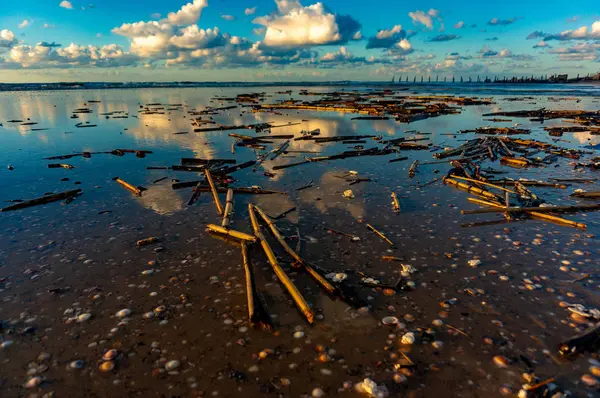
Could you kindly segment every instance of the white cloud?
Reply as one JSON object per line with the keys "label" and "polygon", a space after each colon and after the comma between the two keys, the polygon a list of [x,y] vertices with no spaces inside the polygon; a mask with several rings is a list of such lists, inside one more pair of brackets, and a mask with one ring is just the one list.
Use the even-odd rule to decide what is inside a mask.
{"label": "white cloud", "polygon": [[365,48],[370,49],[382,48],[387,49],[392,47],[400,42],[400,40],[405,39],[407,35],[405,31],[403,30],[401,25],[396,25],[390,29],[383,29],[378,31],[374,37],[370,37]]}
{"label": "white cloud", "polygon": [[436,9],[431,9],[426,13],[423,11],[418,10],[413,12],[409,12],[409,15],[415,25],[421,24],[425,26],[425,27],[429,29],[433,29],[433,20],[436,19],[441,22],[440,11]]}
{"label": "white cloud", "polygon": [[257,7],[254,7],[250,8],[246,8],[244,12],[244,14],[248,16],[251,15],[255,14]]}
{"label": "white cloud", "polygon": [[221,17],[223,20],[232,21],[236,19],[236,17],[232,15],[223,14],[225,15],[221,15]]}
{"label": "white cloud", "polygon": [[361,40],[363,37],[361,31],[357,31],[352,37],[352,40]]}
{"label": "white cloud", "polygon": [[10,48],[16,44],[17,40],[13,32],[9,30],[5,29],[4,30],[0,30],[0,49],[3,48]]}
{"label": "white cloud", "polygon": [[455,29],[459,29],[463,28],[465,24],[464,21],[460,21],[453,26]]}
{"label": "white cloud", "polygon": [[565,41],[568,40],[600,40],[600,21],[597,21],[592,24],[591,29],[586,26],[582,26],[577,29],[573,30],[568,30],[555,34],[551,34],[538,31],[532,33],[527,36],[527,40],[528,39],[540,38],[546,41],[553,40]]}
{"label": "white cloud", "polygon": [[396,46],[405,51],[409,51],[412,49],[412,45],[411,44],[407,39],[402,39]]}
{"label": "white cloud", "polygon": [[137,58],[131,54],[126,52],[118,45],[112,44],[101,47],[91,46],[80,46],[73,43],[64,48],[57,48],[57,45],[51,45],[43,42],[35,45],[36,46],[23,45],[16,46],[11,49],[5,61],[10,65],[17,65],[24,68],[49,68],[73,66],[91,66],[102,67],[131,65],[137,62]]}
{"label": "white cloud", "polygon": [[44,29],[52,29],[56,28],[56,25],[52,24],[45,23],[43,26]]}
{"label": "white cloud", "polygon": [[600,42],[593,43],[587,42],[577,43],[570,47],[563,47],[554,49],[547,52],[549,53],[558,55],[558,59],[561,61],[594,61],[600,58]]}
{"label": "white cloud", "polygon": [[208,6],[207,1],[205,0],[193,0],[193,3],[188,3],[182,7],[179,11],[169,13],[166,19],[167,20],[163,20],[164,23],[168,22],[174,25],[180,26],[185,25],[196,23],[199,19],[201,15],[203,9]]}
{"label": "white cloud", "polygon": [[22,29],[30,25],[30,21],[25,19],[26,20],[24,20],[17,26],[21,29]]}
{"label": "white cloud", "polygon": [[66,0],[64,0],[60,2],[59,7],[67,9],[72,9],[73,7],[71,2]]}
{"label": "white cloud", "polygon": [[282,47],[289,48],[340,43],[345,43],[360,30],[360,24],[349,16],[342,16],[328,12],[321,2],[304,7],[296,0],[275,0],[277,5],[278,13],[256,18],[252,21],[266,28],[263,44],[272,47]]}

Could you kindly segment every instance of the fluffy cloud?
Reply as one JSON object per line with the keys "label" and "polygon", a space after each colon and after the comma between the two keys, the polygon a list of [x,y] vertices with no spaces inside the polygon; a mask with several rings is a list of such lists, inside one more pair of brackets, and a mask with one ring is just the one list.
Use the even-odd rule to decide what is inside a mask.
{"label": "fluffy cloud", "polygon": [[540,38],[545,41],[556,40],[562,41],[573,40],[600,40],[600,21],[597,21],[592,24],[591,28],[584,26],[574,30],[568,30],[555,34],[546,33],[539,31],[533,32],[527,36],[527,39],[533,39]]}
{"label": "fluffy cloud", "polygon": [[251,15],[255,14],[257,7],[254,7],[250,8],[246,8],[244,12],[244,14],[248,16]]}
{"label": "fluffy cloud", "polygon": [[504,26],[512,24],[516,22],[519,18],[520,17],[512,17],[514,18],[507,19],[503,19],[495,18],[491,19],[488,23],[488,25],[495,26]]}
{"label": "fluffy cloud", "polygon": [[591,43],[587,42],[585,43],[577,43],[570,47],[565,47],[553,49],[548,51],[548,53],[557,55],[560,61],[594,61],[600,59],[600,43]]}
{"label": "fluffy cloud", "polygon": [[443,42],[460,39],[460,36],[459,36],[452,34],[441,34],[430,38],[428,41],[433,42]]}
{"label": "fluffy cloud", "polygon": [[509,59],[516,60],[533,60],[534,58],[533,56],[526,54],[514,54],[511,50],[507,48],[497,51],[483,47],[479,52],[481,58]]}
{"label": "fluffy cloud", "polygon": [[167,17],[162,23],[169,23],[178,26],[189,25],[197,22],[201,15],[203,9],[208,5],[206,0],[193,0],[193,3],[188,3],[182,7],[179,11],[169,13]]}
{"label": "fluffy cloud", "polygon": [[453,26],[455,29],[459,29],[463,28],[465,24],[464,21],[460,21]]}
{"label": "fluffy cloud", "polygon": [[360,30],[361,26],[358,22],[349,16],[333,14],[327,10],[321,2],[308,6],[303,6],[296,0],[275,0],[278,12],[267,16],[255,18],[253,22],[266,28],[263,45],[271,47],[292,48],[306,47],[316,45],[341,44],[346,43]]}
{"label": "fluffy cloud", "polygon": [[439,10],[431,9],[426,13],[423,11],[418,10],[413,12],[409,12],[409,16],[412,20],[415,25],[421,24],[430,30],[433,29],[433,25],[434,19],[436,19],[441,22],[442,21]]}
{"label": "fluffy cloud", "polygon": [[10,48],[15,45],[17,44],[17,40],[13,32],[9,30],[5,29],[4,30],[0,30],[0,50],[3,48]]}
{"label": "fluffy cloud", "polygon": [[550,46],[543,40],[542,40],[537,43],[537,44],[532,47],[534,48],[549,48]]}
{"label": "fluffy cloud", "polygon": [[73,7],[70,1],[64,0],[59,3],[59,7],[67,9],[72,9]]}
{"label": "fluffy cloud", "polygon": [[108,45],[102,47],[90,46],[81,46],[71,43],[68,47],[62,48],[56,48],[56,45],[48,45],[48,43],[42,42],[34,46],[22,45],[14,46],[10,51],[5,61],[8,65],[26,68],[46,68],[76,66],[107,67],[122,66],[131,65],[137,62],[137,57],[124,51],[121,47],[114,44]]}
{"label": "fluffy cloud", "polygon": [[453,59],[447,58],[443,61],[438,63],[433,67],[433,71],[439,73],[453,73],[451,74],[460,73],[479,73],[486,72],[487,68],[483,65],[479,63],[473,63],[471,62],[467,63],[463,62],[459,59]]}
{"label": "fluffy cloud", "polygon": [[22,29],[30,25],[31,22],[28,20],[23,20],[19,25],[18,23],[18,27],[21,29]]}
{"label": "fluffy cloud", "polygon": [[388,49],[392,47],[398,43],[407,36],[401,25],[396,25],[390,29],[385,29],[379,30],[375,36],[369,38],[366,47],[368,49],[374,49],[381,48]]}
{"label": "fluffy cloud", "polygon": [[235,16],[231,15],[223,14],[225,15],[221,15],[222,20],[233,21],[237,18]]}

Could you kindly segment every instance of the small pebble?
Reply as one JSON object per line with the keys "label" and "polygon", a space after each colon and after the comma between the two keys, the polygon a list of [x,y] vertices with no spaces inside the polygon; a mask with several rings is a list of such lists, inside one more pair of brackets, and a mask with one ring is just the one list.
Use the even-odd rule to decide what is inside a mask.
{"label": "small pebble", "polygon": [[42,380],[41,377],[37,376],[36,376],[34,377],[33,377],[27,381],[24,387],[30,389],[36,388],[37,387],[41,384]]}
{"label": "small pebble", "polygon": [[120,318],[124,318],[130,315],[133,312],[129,309],[122,309],[116,313],[116,317]]}
{"label": "small pebble", "polygon": [[170,371],[172,371],[176,369],[180,366],[180,362],[176,360],[170,360],[172,361],[168,361],[165,365],[165,370]]}
{"label": "small pebble", "polygon": [[325,396],[325,392],[320,388],[316,388],[312,390],[312,394],[311,394],[313,398],[318,398],[323,397]]}
{"label": "small pebble", "polygon": [[77,317],[77,321],[80,322],[84,322],[90,319],[93,316],[89,313],[85,313],[83,314],[82,314]]}
{"label": "small pebble", "polygon": [[598,379],[597,379],[592,376],[588,374],[584,374],[581,378],[581,380],[586,386],[590,387],[595,388],[599,386],[599,382]]}
{"label": "small pebble", "polygon": [[80,360],[74,360],[76,361],[72,361],[69,365],[69,368],[72,369],[82,369],[84,365],[84,361]]}
{"label": "small pebble", "polygon": [[493,359],[494,364],[499,367],[503,368],[507,368],[510,364],[510,360],[507,358],[503,356],[495,356]]}
{"label": "small pebble", "polygon": [[294,338],[299,339],[303,338],[304,336],[304,332],[300,331],[296,331],[293,335]]}

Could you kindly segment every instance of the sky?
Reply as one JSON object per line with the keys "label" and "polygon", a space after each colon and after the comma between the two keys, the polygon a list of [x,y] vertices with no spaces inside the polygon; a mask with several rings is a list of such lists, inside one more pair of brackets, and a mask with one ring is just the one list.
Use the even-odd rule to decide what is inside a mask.
{"label": "sky", "polygon": [[440,1],[417,2],[346,0],[253,0],[25,0],[5,2],[0,8],[0,82],[139,81],[329,81],[347,80],[381,81],[410,78],[463,78],[545,75],[567,73],[571,76],[600,73],[600,8],[596,0],[515,1],[511,0],[486,4],[480,1]]}

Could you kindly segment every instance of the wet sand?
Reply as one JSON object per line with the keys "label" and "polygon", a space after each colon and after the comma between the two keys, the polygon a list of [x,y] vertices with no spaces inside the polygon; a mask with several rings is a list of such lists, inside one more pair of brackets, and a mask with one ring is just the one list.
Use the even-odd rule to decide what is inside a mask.
{"label": "wet sand", "polygon": [[[145,169],[149,166],[178,165],[180,157],[235,158],[239,163],[256,158],[248,147],[229,152],[233,140],[225,132],[193,133],[189,115],[183,109],[152,115],[136,115],[141,103],[185,104],[185,109],[232,105],[208,101],[215,96],[236,96],[242,89],[177,89],[0,93],[0,142],[3,148],[0,178],[1,200],[34,198],[46,193],[81,188],[84,194],[67,205],[61,202],[0,214],[0,299],[1,341],[13,343],[0,350],[0,396],[8,396],[213,396],[310,396],[318,387],[328,396],[361,396],[351,385],[368,378],[386,386],[392,396],[445,396],[468,397],[516,395],[524,381],[522,374],[527,368],[520,355],[534,363],[536,376],[542,381],[554,376],[557,386],[578,396],[593,396],[599,391],[580,382],[597,354],[587,354],[570,361],[559,360],[557,345],[587,325],[575,323],[561,301],[598,308],[597,257],[598,212],[567,216],[588,225],[585,231],[532,220],[470,228],[461,227],[461,223],[502,219],[500,215],[462,216],[459,210],[478,208],[466,201],[468,194],[440,182],[420,187],[450,170],[447,164],[422,166],[414,178],[407,176],[412,160],[432,161],[432,151],[403,152],[409,161],[388,163],[395,155],[351,158],[276,171],[273,179],[248,169],[233,173],[238,185],[285,191],[287,195],[236,195],[232,228],[251,233],[247,205],[253,202],[273,216],[295,206],[297,210],[276,223],[288,238],[301,231],[301,257],[331,271],[359,270],[392,284],[400,277],[401,263],[382,261],[382,255],[397,256],[416,270],[410,277],[417,287],[388,296],[380,289],[361,287],[358,294],[370,304],[367,312],[324,295],[307,275],[292,268],[290,258],[277,248],[280,261],[318,316],[313,326],[308,325],[280,285],[259,247],[250,250],[259,290],[264,296],[275,325],[274,334],[248,328],[244,273],[239,248],[211,237],[205,230],[207,223],[220,223],[210,193],[203,193],[195,206],[186,206],[192,190],[171,190],[171,179],[198,180],[197,173]],[[403,131],[416,129],[441,148],[457,146],[475,134],[443,135],[487,125],[481,114],[505,109],[599,109],[595,97],[582,97],[580,101],[551,101],[545,96],[522,102],[512,102],[497,94],[494,105],[462,107],[462,114],[441,116],[407,124],[390,121],[349,120],[355,115],[294,111],[277,114],[243,112],[245,107],[217,113],[213,120],[226,125],[264,122],[301,124],[273,130],[273,134],[292,134],[320,127],[322,136],[379,134],[387,138],[414,135]],[[560,159],[555,167],[518,170],[503,168],[513,178],[597,178],[594,171],[573,172],[568,159]],[[101,155],[63,160],[75,169],[48,169],[45,157],[84,151],[108,151],[119,148],[152,150],[146,157]],[[531,188],[537,194],[554,204],[595,202],[567,198],[574,188],[593,188],[575,184],[565,189]],[[552,142],[542,127],[565,124],[558,120],[543,123],[518,119],[493,125],[532,128],[531,138]],[[296,141],[290,149],[339,153],[352,145]],[[556,144],[570,148],[598,142],[597,136],[572,132]],[[138,198],[111,180],[115,176],[148,189]],[[103,354],[114,347],[118,352],[113,371],[99,371]],[[402,349],[417,366],[403,373],[393,369]],[[351,170],[373,180],[350,186],[341,176]],[[399,342],[406,332],[432,329],[410,346]],[[394,249],[365,227],[366,222],[381,230],[395,245]],[[325,231],[329,227],[360,236],[358,243]],[[70,120],[71,111],[86,104],[95,111]],[[128,119],[108,119],[100,114],[117,110],[129,112]],[[135,241],[154,235],[160,242],[137,249]],[[40,125],[18,127],[5,121],[29,118]],[[398,194],[402,210],[396,215],[390,202],[392,190]],[[263,167],[296,162],[302,158],[285,156]],[[380,321],[389,315],[399,318],[403,325],[387,326]],[[492,358],[500,355],[509,359],[507,367],[497,367]],[[269,102],[288,97],[269,87]],[[37,375],[42,383],[30,390],[23,385]],[[87,121],[98,127],[79,129],[74,124]],[[166,362],[180,361],[176,369],[165,371]],[[71,319],[87,312],[92,317],[82,322]],[[124,320],[115,315],[122,309],[132,310]],[[354,199],[342,198],[346,189],[353,189]],[[69,367],[76,360],[85,361],[79,370]],[[472,259],[482,260],[476,268],[467,264]],[[312,179],[315,186],[297,192]],[[143,316],[163,305],[150,319]],[[591,277],[571,282],[587,272]],[[525,285],[540,285],[531,291]]]}

